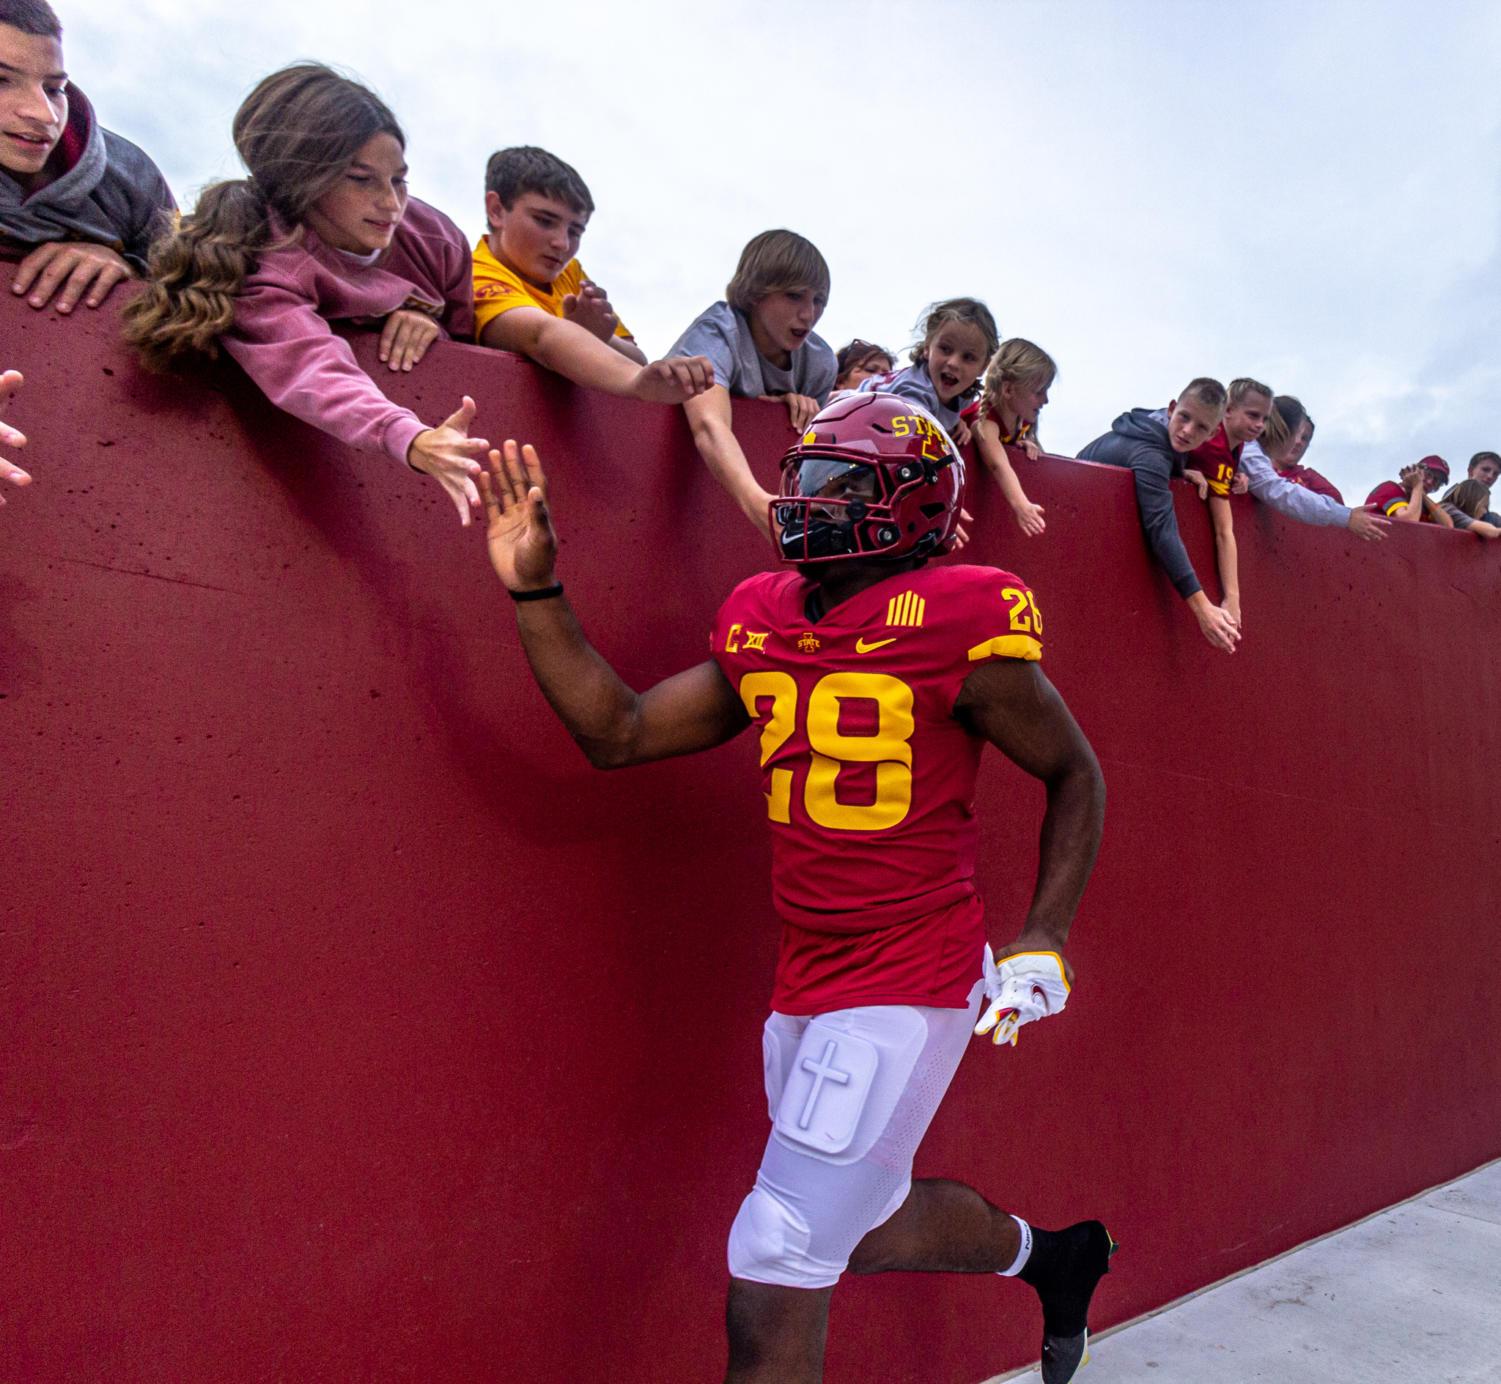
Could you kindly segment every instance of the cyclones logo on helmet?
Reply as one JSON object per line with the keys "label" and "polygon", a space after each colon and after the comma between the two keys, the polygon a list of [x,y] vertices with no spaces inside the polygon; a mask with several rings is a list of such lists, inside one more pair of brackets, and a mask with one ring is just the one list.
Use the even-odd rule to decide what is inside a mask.
{"label": "cyclones logo on helmet", "polygon": [[948,433],[921,405],[895,395],[868,392],[846,396],[824,408],[782,460],[779,498],[770,505],[779,559],[797,564],[863,557],[887,561],[911,555],[937,556],[953,548],[965,478],[964,463]]}

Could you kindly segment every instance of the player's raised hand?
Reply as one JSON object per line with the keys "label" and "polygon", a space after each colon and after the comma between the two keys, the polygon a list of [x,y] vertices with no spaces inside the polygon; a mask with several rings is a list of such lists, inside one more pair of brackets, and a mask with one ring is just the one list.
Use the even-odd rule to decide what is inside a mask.
{"label": "player's raised hand", "polygon": [[503,584],[512,591],[541,589],[555,584],[556,539],[546,502],[546,479],[534,447],[507,440],[501,451],[491,450],[488,455],[489,469],[478,477],[487,523],[487,544],[493,567]]}
{"label": "player's raised hand", "polygon": [[[10,399],[23,383],[23,376],[19,371],[6,370],[0,373],[0,412],[3,412]],[[29,484],[32,478],[27,472],[4,457],[0,455],[0,479],[19,486]],[[20,430],[0,422],[0,445],[19,448],[25,446],[27,439]],[[6,502],[0,495],[0,506]]]}

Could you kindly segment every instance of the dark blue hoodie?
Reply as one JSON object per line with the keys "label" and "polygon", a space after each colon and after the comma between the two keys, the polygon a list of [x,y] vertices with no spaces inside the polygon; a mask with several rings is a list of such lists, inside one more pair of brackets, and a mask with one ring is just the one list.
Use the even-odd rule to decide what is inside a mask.
{"label": "dark blue hoodie", "polygon": [[1091,442],[1077,454],[1082,459],[1129,468],[1133,475],[1142,525],[1155,556],[1182,598],[1187,599],[1202,589],[1179,534],[1170,484],[1172,477],[1183,475],[1184,459],[1171,448],[1166,424],[1150,409],[1136,408],[1120,415],[1113,423],[1111,432]]}

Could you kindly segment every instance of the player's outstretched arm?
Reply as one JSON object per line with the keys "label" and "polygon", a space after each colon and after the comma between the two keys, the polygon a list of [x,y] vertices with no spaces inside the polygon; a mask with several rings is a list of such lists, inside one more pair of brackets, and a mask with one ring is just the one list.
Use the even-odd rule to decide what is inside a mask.
{"label": "player's outstretched arm", "polygon": [[[954,712],[970,730],[986,739],[1026,772],[1042,781],[1048,798],[1041,828],[1039,868],[1031,906],[1017,940],[997,953],[998,958],[1022,951],[1056,951],[1060,953],[1097,856],[1103,826],[1105,786],[1095,754],[1060,696],[1036,663],[1004,658],[979,666],[967,679]],[[1066,974],[1072,979],[1072,968],[1065,963]]]}
{"label": "player's outstretched arm", "polygon": [[[750,722],[743,705],[717,665],[710,660],[676,675],[638,695],[589,643],[556,581],[556,537],[546,502],[546,480],[534,448],[507,441],[502,452],[489,452],[489,471],[480,475],[490,557],[499,578],[513,595],[522,643],[537,682],[564,725],[596,768],[617,768],[712,748],[743,730]],[[531,593],[549,593],[529,600]]]}

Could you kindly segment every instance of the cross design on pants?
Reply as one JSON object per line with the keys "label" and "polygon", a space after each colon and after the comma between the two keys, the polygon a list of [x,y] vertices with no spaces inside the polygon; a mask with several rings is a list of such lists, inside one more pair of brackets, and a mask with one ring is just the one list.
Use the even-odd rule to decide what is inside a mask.
{"label": "cross design on pants", "polygon": [[822,1058],[817,1061],[805,1057],[801,1062],[801,1068],[814,1076],[813,1084],[798,1120],[798,1128],[808,1129],[824,1081],[831,1081],[839,1085],[849,1084],[851,1073],[834,1067],[834,1058],[837,1053],[837,1040],[830,1039],[825,1046]]}

